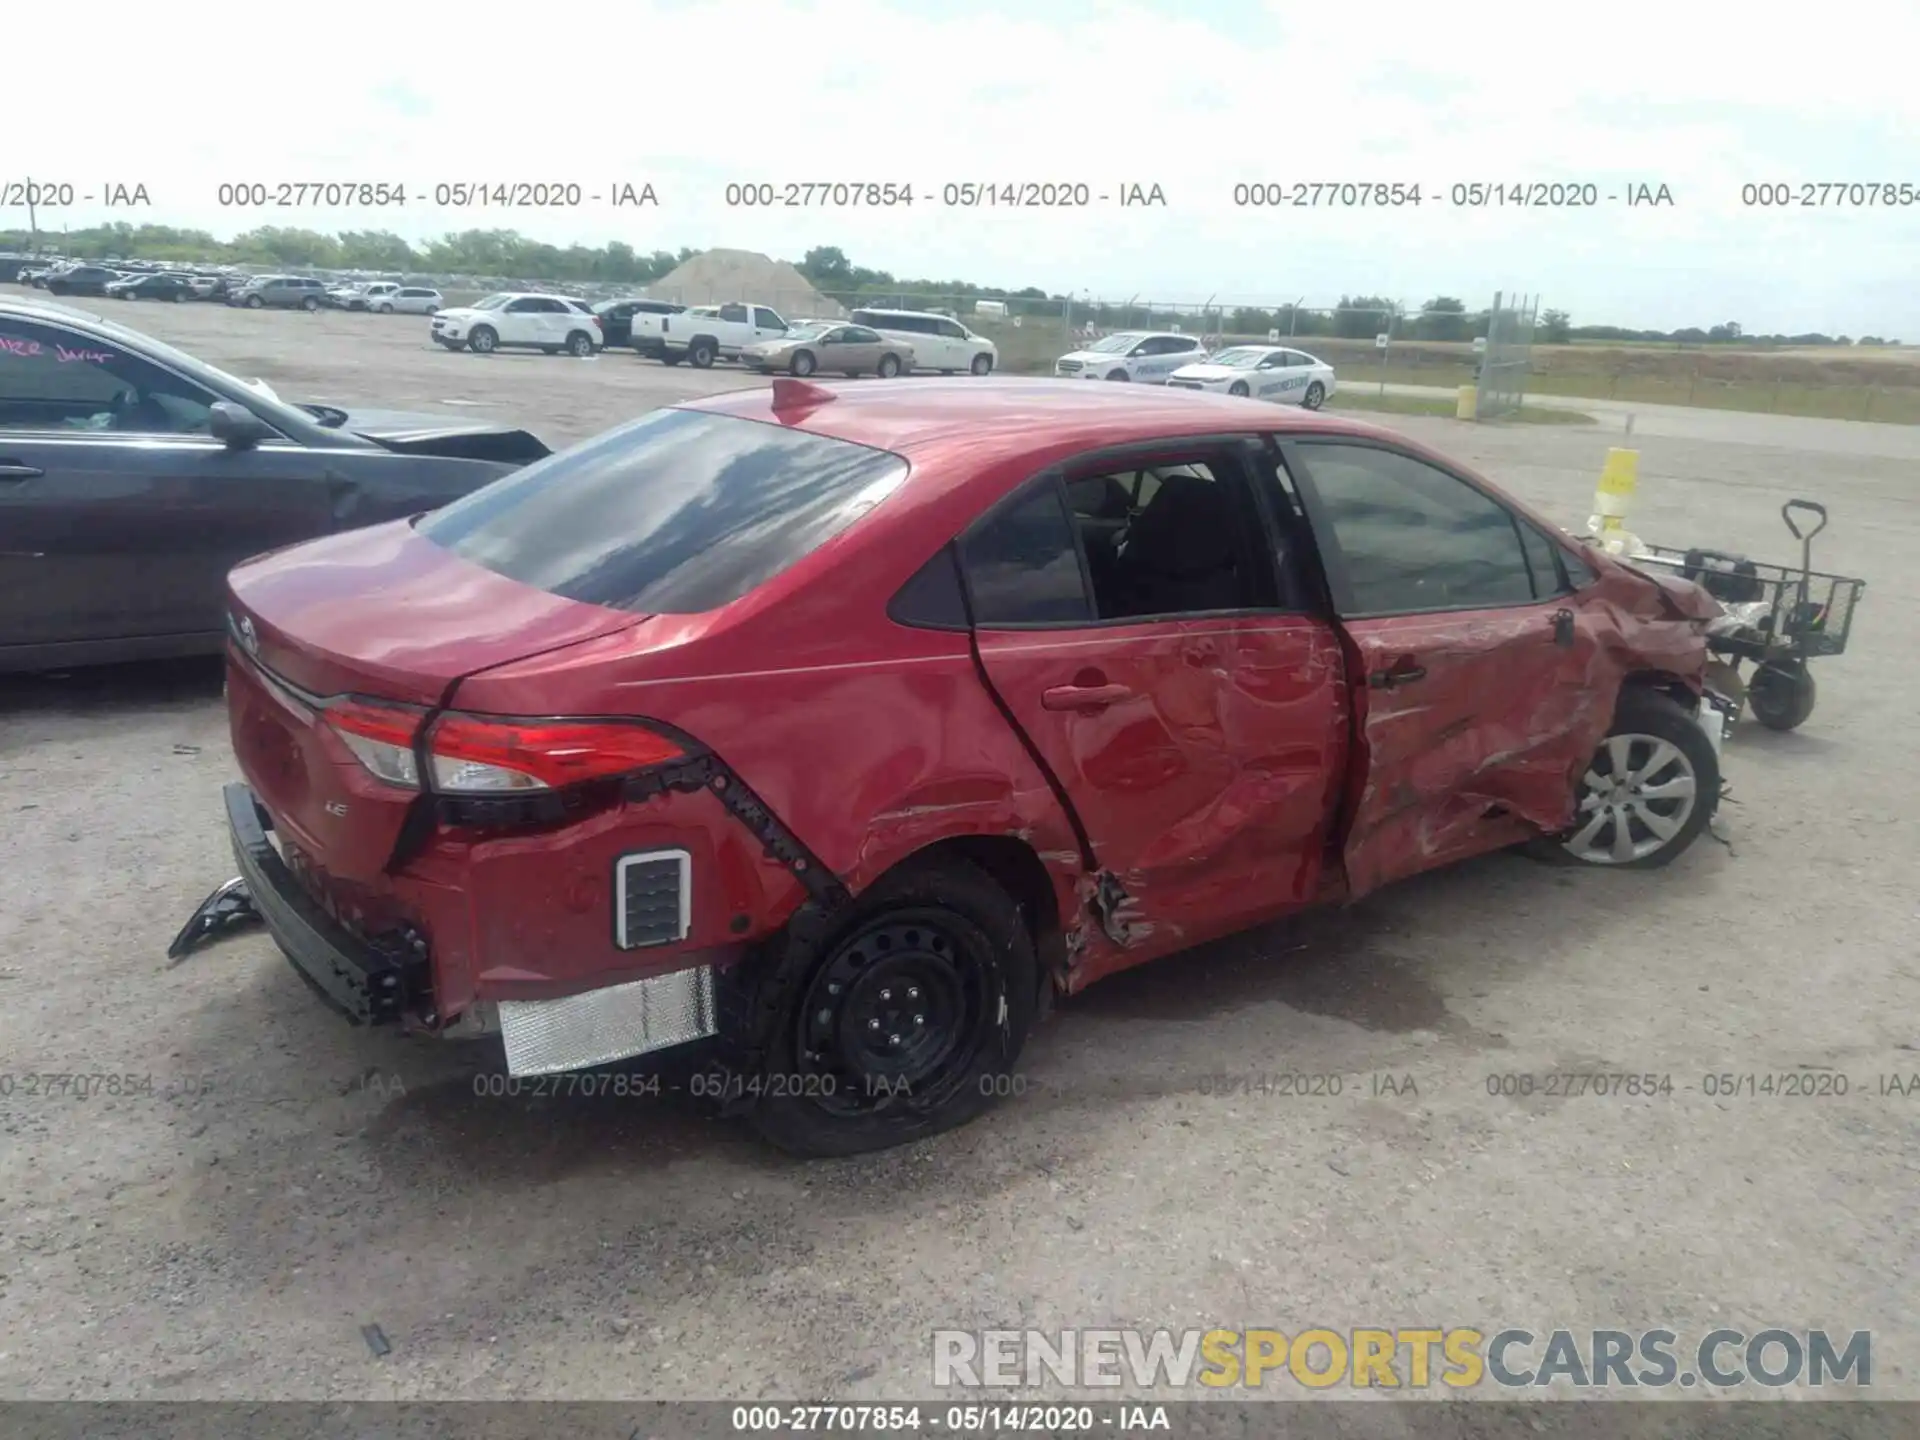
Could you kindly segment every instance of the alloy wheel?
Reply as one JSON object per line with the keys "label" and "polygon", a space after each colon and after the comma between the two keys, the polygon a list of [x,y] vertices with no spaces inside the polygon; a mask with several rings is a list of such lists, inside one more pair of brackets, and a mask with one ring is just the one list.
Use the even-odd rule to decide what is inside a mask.
{"label": "alloy wheel", "polygon": [[1569,855],[1588,864],[1625,865],[1654,855],[1683,832],[1698,800],[1698,781],[1692,764],[1679,746],[1651,734],[1623,733],[1606,737],[1582,780],[1574,831],[1563,844]]}

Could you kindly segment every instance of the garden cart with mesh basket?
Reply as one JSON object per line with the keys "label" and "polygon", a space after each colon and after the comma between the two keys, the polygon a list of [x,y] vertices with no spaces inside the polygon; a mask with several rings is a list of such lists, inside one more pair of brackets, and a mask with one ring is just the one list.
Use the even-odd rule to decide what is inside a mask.
{"label": "garden cart with mesh basket", "polygon": [[[1669,567],[1706,588],[1728,612],[1709,625],[1708,648],[1721,662],[1720,678],[1761,724],[1778,731],[1790,731],[1805,721],[1815,706],[1817,689],[1807,664],[1814,658],[1838,655],[1845,650],[1855,609],[1867,582],[1812,569],[1810,544],[1829,521],[1824,505],[1795,498],[1782,506],[1782,518],[1801,546],[1800,567],[1773,565],[1722,551],[1649,545],[1634,560]],[[1743,679],[1739,671],[1743,663],[1754,667]],[[1796,514],[1814,517],[1806,528]]]}

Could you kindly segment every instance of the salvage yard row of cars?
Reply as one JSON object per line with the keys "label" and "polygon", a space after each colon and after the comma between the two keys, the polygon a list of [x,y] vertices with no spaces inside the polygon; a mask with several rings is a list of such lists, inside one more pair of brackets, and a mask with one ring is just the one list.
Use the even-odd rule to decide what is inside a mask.
{"label": "salvage yard row of cars", "polygon": [[1056,997],[1198,942],[1508,845],[1597,869],[1661,866],[1687,850],[1714,817],[1727,712],[1707,683],[1707,628],[1722,608],[1699,584],[1602,554],[1449,459],[1385,430],[1232,395],[1004,378],[843,385],[796,378],[663,408],[555,454],[528,433],[471,421],[296,404],[111,322],[48,303],[0,302],[0,582],[0,669],[220,650],[238,771],[223,800],[237,867],[173,941],[176,955],[233,926],[259,920],[315,991],[350,1020],[497,1046],[514,1076],[581,1070],[697,1043],[728,1109],[794,1152],[837,1155],[893,1145],[964,1123],[1004,1094],[1030,1028]]}
{"label": "salvage yard row of cars", "polygon": [[[132,300],[217,300],[251,309],[342,310],[430,316],[429,338],[444,349],[482,354],[521,348],[585,358],[612,348],[630,348],[642,357],[704,369],[726,360],[760,373],[874,375],[885,378],[904,373],[991,375],[1000,363],[997,345],[950,314],[893,309],[856,309],[845,320],[784,318],[774,307],[749,301],[690,306],[641,296],[594,302],[554,293],[500,291],[461,306],[448,306],[439,290],[386,279],[337,284],[309,276],[169,271],[152,262],[124,262],[131,270],[69,262],[61,267],[21,270],[19,280],[59,296],[93,296]],[[1168,385],[1319,409],[1336,392],[1335,368],[1310,354],[1280,345],[1235,345],[1210,354],[1198,337],[1177,332],[1121,330],[1056,359],[1052,372],[1058,377]]]}
{"label": "salvage yard row of cars", "polygon": [[438,290],[391,281],[330,282],[311,276],[245,274],[233,269],[206,270],[170,268],[155,261],[127,261],[105,264],[69,261],[43,266],[16,266],[14,280],[57,297],[108,298],[128,300],[217,301],[253,309],[280,308],[313,311],[329,308],[385,313],[432,314],[444,304]]}

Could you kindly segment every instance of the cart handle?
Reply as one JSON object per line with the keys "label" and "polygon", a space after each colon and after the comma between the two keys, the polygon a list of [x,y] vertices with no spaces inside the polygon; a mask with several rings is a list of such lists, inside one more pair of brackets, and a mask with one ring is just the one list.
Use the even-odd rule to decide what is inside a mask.
{"label": "cart handle", "polygon": [[[1792,499],[1784,504],[1781,511],[1785,524],[1795,538],[1808,541],[1824,529],[1828,519],[1826,508],[1821,504],[1800,499]],[[1797,509],[1809,511],[1818,516],[1819,523],[1810,530],[1803,533],[1795,521],[1792,512]]]}

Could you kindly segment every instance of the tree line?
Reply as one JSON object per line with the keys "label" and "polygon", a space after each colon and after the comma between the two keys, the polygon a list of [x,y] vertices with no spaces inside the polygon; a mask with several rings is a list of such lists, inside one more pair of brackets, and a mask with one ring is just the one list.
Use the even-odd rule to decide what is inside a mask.
{"label": "tree line", "polygon": [[[58,243],[62,254],[83,259],[132,259],[293,269],[354,270],[426,275],[449,274],[536,279],[542,282],[645,286],[658,281],[699,252],[691,247],[643,252],[619,240],[600,246],[558,246],[506,230],[466,230],[415,243],[386,230],[327,232],[265,225],[220,241],[208,231],[160,225],[116,223],[64,233]],[[1377,294],[1342,295],[1338,307],[1236,307],[1201,313],[1196,307],[1108,304],[1030,288],[1001,288],[958,279],[914,278],[855,264],[839,246],[810,248],[795,267],[818,291],[844,302],[941,298],[963,309],[980,298],[1007,302],[1011,310],[1083,326],[1204,329],[1234,334],[1366,340],[1385,332],[1397,339],[1463,343],[1486,334],[1486,313],[1470,311],[1458,297],[1436,296],[1411,312]],[[1667,331],[1573,324],[1568,311],[1547,309],[1537,319],[1535,339],[1542,343],[1600,342],[1771,345],[1899,345],[1898,339],[1800,334],[1751,335],[1735,322]],[[35,238],[20,230],[0,230],[0,250],[25,252]]]}

